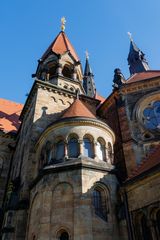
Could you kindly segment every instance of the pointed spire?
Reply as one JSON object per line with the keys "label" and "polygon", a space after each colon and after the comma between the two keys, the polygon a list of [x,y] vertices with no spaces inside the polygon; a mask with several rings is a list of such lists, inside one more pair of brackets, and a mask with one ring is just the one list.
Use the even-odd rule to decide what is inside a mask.
{"label": "pointed spire", "polygon": [[86,60],[84,73],[83,86],[87,96],[91,97],[95,97],[96,89],[95,90],[94,76],[91,69],[89,62],[89,55],[87,50],[86,52]]}
{"label": "pointed spire", "polygon": [[130,32],[128,32],[128,33],[130,40],[130,48],[128,56],[128,62],[130,73],[131,75],[139,72],[143,72],[149,70],[149,66],[148,63],[145,58],[145,54],[138,48],[133,40],[132,36]]}
{"label": "pointed spire", "polygon": [[74,48],[68,38],[64,31],[64,28],[63,31],[62,30],[51,44],[45,53],[43,54],[42,59],[42,60],[47,56],[48,56],[49,53],[54,52],[54,53],[62,55],[63,54],[68,51],[69,51],[72,56],[75,60],[77,63],[79,60],[79,58]]}

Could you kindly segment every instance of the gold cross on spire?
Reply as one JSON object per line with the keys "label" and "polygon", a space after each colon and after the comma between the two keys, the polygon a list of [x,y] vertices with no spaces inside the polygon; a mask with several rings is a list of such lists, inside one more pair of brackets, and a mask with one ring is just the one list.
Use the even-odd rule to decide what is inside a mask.
{"label": "gold cross on spire", "polygon": [[132,34],[129,32],[127,32],[128,35],[130,39],[130,41],[133,41]]}
{"label": "gold cross on spire", "polygon": [[66,20],[65,17],[62,17],[61,20],[61,30],[64,31],[65,29]]}
{"label": "gold cross on spire", "polygon": [[86,59],[89,59],[89,54],[87,50],[85,52],[86,55]]}

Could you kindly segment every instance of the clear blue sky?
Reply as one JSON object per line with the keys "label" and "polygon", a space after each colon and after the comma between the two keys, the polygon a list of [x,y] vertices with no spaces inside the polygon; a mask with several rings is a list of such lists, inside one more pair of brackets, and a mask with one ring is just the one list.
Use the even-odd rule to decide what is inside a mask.
{"label": "clear blue sky", "polygon": [[0,79],[1,93],[0,97],[12,100],[17,102],[24,103],[26,99],[25,94],[29,92],[33,82],[31,74],[35,72],[37,65],[37,61],[53,40],[60,31],[60,18],[65,15],[67,21],[66,28],[66,33],[77,52],[84,67],[85,50],[88,49],[90,56],[90,63],[95,76],[97,91],[104,96],[108,96],[112,88],[112,82],[114,69],[119,67],[127,79],[129,75],[127,61],[127,57],[129,49],[129,40],[127,34],[128,31],[132,32],[133,38],[140,49],[145,53],[151,69],[160,69],[160,0],[80,0],[0,0]]}

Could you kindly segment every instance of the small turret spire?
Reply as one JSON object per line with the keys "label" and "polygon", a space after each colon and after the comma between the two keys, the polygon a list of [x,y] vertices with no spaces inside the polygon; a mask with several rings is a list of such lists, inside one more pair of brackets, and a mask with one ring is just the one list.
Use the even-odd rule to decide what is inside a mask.
{"label": "small turret spire", "polygon": [[139,72],[143,72],[149,70],[149,66],[148,63],[145,58],[145,54],[138,48],[133,40],[132,35],[129,31],[128,33],[130,40],[130,48],[128,56],[128,62],[130,73],[131,75]]}
{"label": "small turret spire", "polygon": [[127,33],[129,37],[130,41],[133,41],[132,34],[129,32],[127,32]]}
{"label": "small turret spire", "polygon": [[91,69],[89,62],[89,54],[87,50],[86,49],[85,55],[86,53],[86,60],[84,73],[83,86],[87,96],[91,97],[95,97],[96,89],[95,90],[94,76]]}

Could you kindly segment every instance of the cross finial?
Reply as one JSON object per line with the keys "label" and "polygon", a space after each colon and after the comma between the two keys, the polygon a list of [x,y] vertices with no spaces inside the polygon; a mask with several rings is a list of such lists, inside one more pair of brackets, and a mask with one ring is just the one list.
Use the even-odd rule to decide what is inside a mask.
{"label": "cross finial", "polygon": [[65,17],[62,17],[61,20],[61,30],[64,31],[65,29],[66,20]]}
{"label": "cross finial", "polygon": [[133,41],[132,34],[129,32],[127,32],[128,35],[130,39],[130,41]]}
{"label": "cross finial", "polygon": [[89,54],[87,50],[85,52],[86,55],[86,59],[89,59]]}

